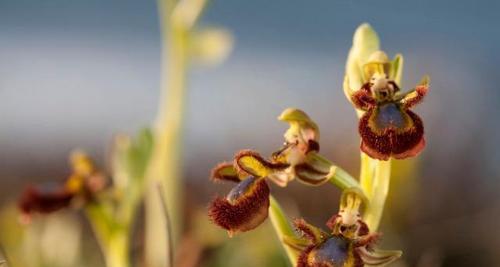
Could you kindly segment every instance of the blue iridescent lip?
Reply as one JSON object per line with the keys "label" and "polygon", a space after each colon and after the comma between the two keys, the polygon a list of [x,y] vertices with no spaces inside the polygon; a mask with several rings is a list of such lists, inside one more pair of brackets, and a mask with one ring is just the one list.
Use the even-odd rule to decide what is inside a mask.
{"label": "blue iridescent lip", "polygon": [[233,202],[239,199],[246,193],[247,193],[250,188],[254,184],[257,179],[256,177],[251,176],[237,184],[228,194],[226,198],[228,201]]}
{"label": "blue iridescent lip", "polygon": [[406,127],[406,121],[404,115],[396,103],[389,103],[379,106],[376,119],[375,120],[376,125],[379,129],[398,128],[398,129]]}
{"label": "blue iridescent lip", "polygon": [[340,236],[332,236],[312,251],[310,256],[312,261],[318,263],[325,263],[336,264],[333,266],[341,266],[348,259],[349,253],[350,244],[349,240]]}

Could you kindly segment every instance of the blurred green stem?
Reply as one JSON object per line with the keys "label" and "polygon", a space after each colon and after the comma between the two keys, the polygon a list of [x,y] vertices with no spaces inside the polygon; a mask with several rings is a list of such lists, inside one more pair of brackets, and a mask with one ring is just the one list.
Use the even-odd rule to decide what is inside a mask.
{"label": "blurred green stem", "polygon": [[116,231],[110,236],[108,250],[106,257],[106,261],[107,267],[130,267],[129,254],[129,246],[128,231],[125,231],[129,228],[124,228]]}
{"label": "blurred green stem", "polygon": [[298,256],[293,250],[293,249],[288,246],[284,243],[284,237],[287,236],[294,237],[295,233],[293,229],[281,208],[278,202],[271,195],[270,200],[269,216],[273,227],[277,235],[280,242],[284,248],[292,266],[296,265],[297,257]]}
{"label": "blurred green stem", "polygon": [[[206,4],[206,0],[159,0],[158,5],[162,38],[161,94],[157,116],[154,127],[154,137],[155,143],[147,175],[148,181],[148,187],[145,197],[146,215],[145,238],[145,249],[146,265],[150,267],[166,266],[168,262],[167,256],[168,242],[167,237],[171,235],[173,242],[173,250],[179,241],[182,229],[182,218],[181,209],[183,201],[181,176],[182,156],[181,152],[182,143],[183,117],[185,106],[186,84],[189,59],[188,47],[191,30]],[[162,214],[162,200],[158,193],[157,184],[163,189],[167,207],[170,214],[171,226],[171,233],[167,233],[166,220]]]}
{"label": "blurred green stem", "polygon": [[107,267],[130,267],[129,256],[129,238],[130,226],[129,222],[118,222],[118,220],[114,220],[105,210],[103,205],[95,203],[93,203],[86,206],[85,211],[102,251]]}

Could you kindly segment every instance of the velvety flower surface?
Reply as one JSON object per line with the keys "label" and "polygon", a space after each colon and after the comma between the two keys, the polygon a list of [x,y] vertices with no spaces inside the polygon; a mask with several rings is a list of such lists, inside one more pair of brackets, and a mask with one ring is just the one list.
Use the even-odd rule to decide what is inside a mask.
{"label": "velvety flower surface", "polygon": [[295,220],[294,225],[298,232],[302,234],[302,238],[297,238],[291,237],[284,240],[290,247],[300,253],[297,262],[297,267],[361,267],[366,265],[373,266],[383,266],[393,261],[401,256],[401,251],[383,251],[375,249],[375,245],[381,235],[377,233],[370,233],[366,225],[360,218],[359,213],[360,207],[363,201],[362,197],[359,193],[347,190],[342,196],[341,207],[338,214],[334,215],[327,223],[332,232],[328,233],[314,226],[309,224],[302,219]]}
{"label": "velvety flower surface", "polygon": [[365,73],[370,79],[364,85],[351,96],[351,100],[356,107],[364,112],[359,121],[359,133],[362,139],[361,146],[361,150],[371,157],[380,160],[387,160],[391,157],[398,159],[402,159],[414,156],[421,152],[425,146],[423,122],[419,116],[410,110],[413,107],[421,102],[428,91],[429,83],[427,77],[413,90],[408,93],[401,93],[397,84],[386,75],[387,64],[380,62],[370,62],[365,67]]}
{"label": "velvety flower surface", "polygon": [[265,179],[253,177],[248,177],[237,184],[229,193],[226,197],[217,197],[210,205],[208,213],[211,220],[217,225],[227,230],[230,236],[239,232],[244,232],[253,229],[262,223],[268,216],[269,200],[270,191]]}
{"label": "velvety flower surface", "polygon": [[226,197],[217,197],[209,206],[209,217],[217,225],[227,230],[231,235],[253,229],[259,225],[267,218],[268,212],[270,192],[266,180],[272,181],[277,185],[283,187],[296,178],[300,181],[309,185],[319,185],[327,181],[331,164],[323,160],[318,156],[319,146],[318,142],[319,136],[319,129],[306,113],[297,109],[287,109],[277,118],[290,124],[289,128],[284,135],[285,141],[283,147],[274,153],[270,159],[266,159],[256,152],[251,150],[242,150],[236,154],[232,163],[224,162],[217,165],[212,171],[212,181],[226,181],[238,183]]}

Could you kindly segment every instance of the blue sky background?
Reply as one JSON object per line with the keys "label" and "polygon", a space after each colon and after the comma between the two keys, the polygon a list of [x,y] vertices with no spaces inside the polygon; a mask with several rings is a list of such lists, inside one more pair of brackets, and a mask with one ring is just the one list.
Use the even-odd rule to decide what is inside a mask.
{"label": "blue sky background", "polygon": [[[357,140],[354,114],[341,91],[344,64],[354,29],[362,22],[370,22],[381,35],[383,48],[391,55],[401,51],[405,56],[404,88],[410,88],[426,73],[432,76],[432,91],[426,103],[417,110],[426,118],[430,146],[425,156],[447,157],[473,141],[486,160],[497,160],[498,134],[498,102],[500,98],[497,65],[500,59],[497,49],[500,44],[498,1],[265,1],[213,1],[203,20],[205,26],[221,25],[231,30],[236,38],[236,47],[228,61],[217,69],[196,68],[192,71],[188,101],[186,159],[211,165],[205,158],[216,151],[228,155],[241,146],[260,146],[265,150],[268,145],[278,142],[284,126],[274,120],[283,108],[292,105],[306,110],[321,123],[325,146],[335,154],[346,151],[346,163],[356,159]],[[133,132],[153,120],[157,103],[159,75],[159,35],[154,1],[62,1],[1,0],[0,5],[0,119],[1,125],[0,145],[5,170],[21,162],[19,158],[28,160],[39,169],[48,169],[54,159],[58,161],[74,146],[90,148],[99,154],[115,132]],[[199,176],[201,171],[191,176]]]}

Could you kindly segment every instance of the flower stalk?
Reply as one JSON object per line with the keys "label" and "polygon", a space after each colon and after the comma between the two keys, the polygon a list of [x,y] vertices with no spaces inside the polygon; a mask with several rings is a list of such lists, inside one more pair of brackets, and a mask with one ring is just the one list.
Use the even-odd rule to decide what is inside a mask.
{"label": "flower stalk", "polygon": [[[172,239],[172,245],[169,250],[173,250],[180,239],[182,229],[182,215],[181,210],[183,203],[182,176],[181,172],[182,160],[183,124],[185,110],[188,72],[192,61],[197,60],[219,61],[226,56],[232,45],[232,39],[227,32],[220,30],[205,31],[197,32],[197,23],[207,4],[208,0],[159,0],[158,5],[162,43],[161,78],[161,93],[158,111],[154,127],[154,135],[155,145],[147,173],[148,184],[145,203],[146,207],[146,230],[145,237],[147,266],[153,267],[166,266],[168,261],[164,255],[167,250],[168,236]],[[170,233],[166,233],[166,218],[162,215],[165,208],[161,208],[164,203],[169,213],[170,221],[169,225]],[[165,201],[159,196],[158,185],[161,189]]]}
{"label": "flower stalk", "polygon": [[113,220],[103,209],[103,205],[96,203],[90,203],[85,208],[85,213],[91,225],[103,255],[107,267],[130,267],[129,252],[129,247],[130,241],[129,236],[130,230],[130,224]]}
{"label": "flower stalk", "polygon": [[161,20],[162,42],[162,64],[161,93],[158,113],[154,127],[154,133],[155,145],[147,174],[148,186],[145,196],[146,214],[145,240],[147,265],[152,267],[157,266],[166,266],[165,253],[167,247],[165,227],[166,223],[162,217],[161,199],[156,188],[156,184],[160,183],[165,191],[164,195],[169,199],[167,203],[172,221],[172,232],[174,243],[178,242],[181,222],[180,209],[182,205],[182,195],[180,175],[183,117],[185,105],[186,78],[188,65],[187,58],[187,33],[185,29],[172,25],[169,19],[173,1],[163,0],[158,2]]}
{"label": "flower stalk", "polygon": [[364,220],[370,229],[378,229],[382,217],[386,199],[389,191],[391,172],[391,160],[385,161],[376,160],[369,158],[366,154],[362,153],[361,157],[366,159],[362,161],[361,169],[366,170],[360,178],[361,183],[363,190],[369,201],[364,214]]}
{"label": "flower stalk", "polygon": [[270,200],[269,217],[271,221],[274,230],[284,249],[289,260],[292,265],[296,262],[298,255],[293,249],[285,244],[285,238],[295,236],[295,233],[286,216],[281,207],[274,197],[270,196]]}

